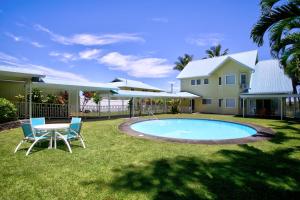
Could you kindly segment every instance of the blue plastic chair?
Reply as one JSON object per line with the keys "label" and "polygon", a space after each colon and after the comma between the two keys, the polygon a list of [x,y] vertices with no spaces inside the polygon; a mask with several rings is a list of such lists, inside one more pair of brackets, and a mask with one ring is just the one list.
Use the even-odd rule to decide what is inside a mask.
{"label": "blue plastic chair", "polygon": [[83,138],[81,134],[81,129],[82,123],[71,123],[69,128],[66,133],[66,134],[58,136],[60,137],[58,138],[63,139],[68,141],[69,143],[70,144],[72,140],[80,140],[81,144],[82,144],[83,148],[86,148]]}
{"label": "blue plastic chair", "polygon": [[45,124],[45,118],[43,117],[41,118],[30,118],[30,122],[33,127],[38,125],[42,125]]}
{"label": "blue plastic chair", "polygon": [[81,118],[77,117],[72,117],[71,122],[71,124],[76,123],[81,123]]}
{"label": "blue plastic chair", "polygon": [[29,154],[34,145],[38,142],[44,141],[45,140],[49,140],[49,133],[45,133],[41,135],[36,135],[34,129],[33,129],[31,124],[27,123],[25,123],[21,125],[23,131],[24,137],[21,141],[17,146],[14,152],[15,153],[17,152],[19,148],[24,142],[28,142],[32,143],[32,144],[29,148],[26,153],[26,157]]}

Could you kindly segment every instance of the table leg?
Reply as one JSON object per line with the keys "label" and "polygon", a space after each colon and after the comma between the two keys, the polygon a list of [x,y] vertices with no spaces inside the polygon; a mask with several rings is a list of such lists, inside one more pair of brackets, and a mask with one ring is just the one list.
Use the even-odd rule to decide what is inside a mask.
{"label": "table leg", "polygon": [[48,149],[52,149],[52,142],[53,138],[51,133],[50,142],[49,140],[49,145]]}

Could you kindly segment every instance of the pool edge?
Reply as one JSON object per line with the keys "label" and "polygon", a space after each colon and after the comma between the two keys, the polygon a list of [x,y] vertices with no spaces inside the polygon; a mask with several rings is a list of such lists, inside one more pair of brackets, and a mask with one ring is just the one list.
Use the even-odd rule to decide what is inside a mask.
{"label": "pool edge", "polygon": [[253,135],[248,137],[232,139],[212,140],[200,140],[186,139],[170,138],[158,136],[149,135],[144,133],[133,130],[130,126],[135,123],[152,120],[156,120],[158,119],[148,118],[133,118],[126,121],[120,124],[118,127],[120,131],[128,135],[133,136],[139,138],[146,138],[144,139],[163,141],[183,143],[194,144],[213,144],[211,145],[218,144],[244,144],[258,141],[267,140],[268,140],[274,136],[275,136],[275,132],[270,128],[250,123],[239,122],[227,120],[221,120],[205,118],[190,118],[187,117],[183,118],[161,118],[164,119],[192,119],[207,120],[227,122],[246,126],[250,127],[256,130],[258,132],[257,133]]}

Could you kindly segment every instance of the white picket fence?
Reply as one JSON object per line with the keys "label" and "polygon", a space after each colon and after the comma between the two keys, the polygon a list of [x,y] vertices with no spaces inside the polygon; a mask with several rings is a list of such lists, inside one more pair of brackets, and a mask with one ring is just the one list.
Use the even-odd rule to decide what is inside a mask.
{"label": "white picket fence", "polygon": [[[76,105],[52,104],[42,103],[32,103],[32,117],[58,118],[68,118],[73,116],[90,117],[99,117],[122,116],[129,116],[130,112],[128,105],[112,105],[108,106],[106,105],[102,106],[92,105],[80,105],[79,108],[76,108]],[[132,112],[133,116],[148,115],[153,114],[170,113],[171,109],[171,106],[159,105],[134,105]],[[29,117],[29,103],[21,102],[15,102],[14,104],[16,105],[18,118],[22,119]],[[180,107],[179,110],[181,112],[190,112],[190,107]]]}

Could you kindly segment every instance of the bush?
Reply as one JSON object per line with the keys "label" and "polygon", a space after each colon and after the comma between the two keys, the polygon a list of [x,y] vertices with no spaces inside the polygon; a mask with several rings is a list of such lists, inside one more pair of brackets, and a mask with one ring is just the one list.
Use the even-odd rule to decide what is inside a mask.
{"label": "bush", "polygon": [[16,120],[17,118],[17,113],[16,115],[17,110],[14,104],[9,101],[8,100],[4,98],[0,98],[0,123]]}

